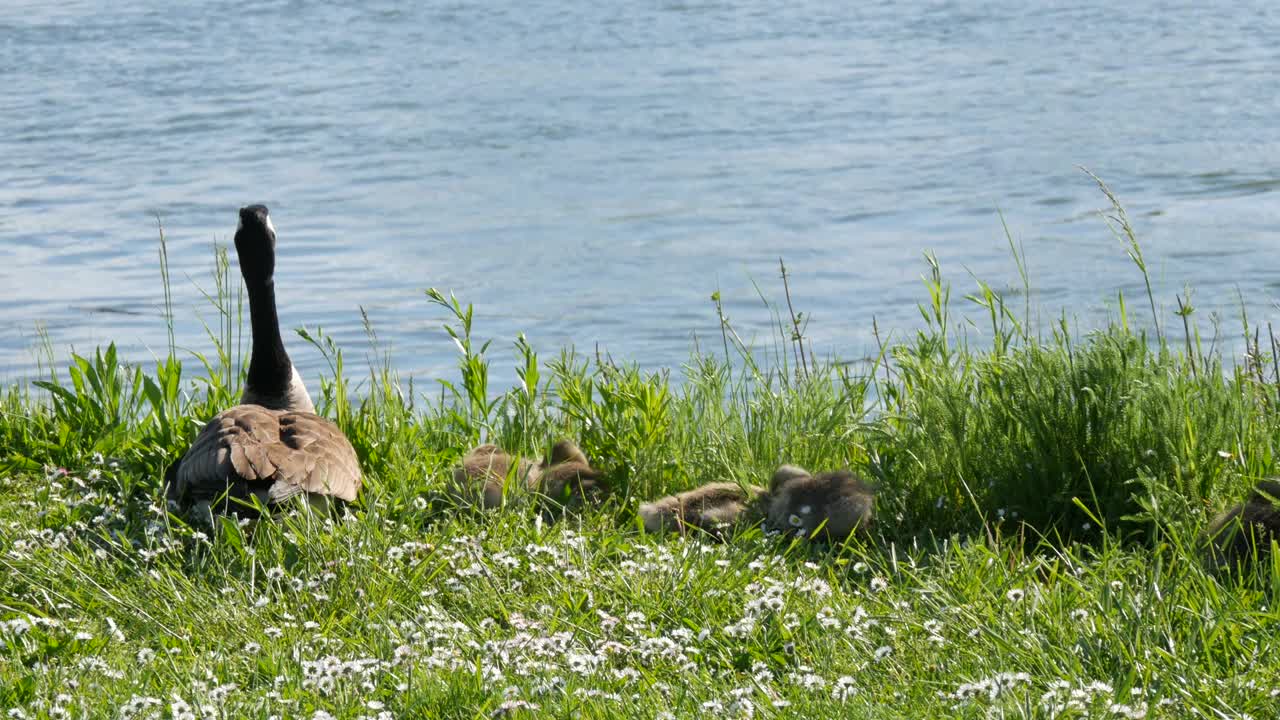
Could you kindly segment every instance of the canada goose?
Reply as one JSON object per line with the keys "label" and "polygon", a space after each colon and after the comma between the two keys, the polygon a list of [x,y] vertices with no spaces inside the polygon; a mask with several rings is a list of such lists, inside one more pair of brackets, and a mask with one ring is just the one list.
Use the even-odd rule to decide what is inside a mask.
{"label": "canada goose", "polygon": [[1280,509],[1276,508],[1280,500],[1280,479],[1261,480],[1250,493],[1245,502],[1236,505],[1220,514],[1212,521],[1202,537],[1205,561],[1214,569],[1232,571],[1249,564],[1257,557],[1269,553],[1272,541],[1280,541]]}
{"label": "canada goose", "polygon": [[645,531],[651,533],[674,530],[684,534],[690,526],[720,537],[725,526],[730,526],[745,518],[747,510],[766,493],[763,488],[749,485],[745,487],[733,482],[716,482],[640,505],[638,512],[643,522]]}
{"label": "canada goose", "polygon": [[571,441],[561,440],[555,444],[547,460],[537,463],[523,457],[513,465],[515,458],[494,444],[484,444],[469,451],[453,471],[451,493],[456,498],[465,502],[479,501],[483,508],[497,508],[503,503],[503,490],[509,478],[514,481],[515,487],[539,494],[546,500],[557,502],[564,500],[597,501],[608,491],[602,481],[602,474],[592,467],[583,452]]}
{"label": "canada goose", "polygon": [[233,499],[248,500],[251,495],[267,507],[304,494],[311,500],[336,499],[353,502],[361,486],[361,474],[356,454],[348,439],[333,422],[314,414],[314,405],[284,347],[277,316],[274,283],[276,233],[265,205],[252,205],[239,210],[240,221],[234,241],[249,300],[252,335],[251,358],[240,405],[224,410],[205,425],[188,451],[166,471],[166,499],[179,508],[195,503],[207,516],[212,502],[221,502],[219,509],[226,510]]}
{"label": "canada goose", "polygon": [[813,476],[802,468],[791,465],[783,465],[775,472],[771,482],[766,523],[772,529],[797,532],[807,537],[818,537],[837,542],[844,540],[856,530],[866,531],[873,520],[874,488],[848,470],[826,472]]}

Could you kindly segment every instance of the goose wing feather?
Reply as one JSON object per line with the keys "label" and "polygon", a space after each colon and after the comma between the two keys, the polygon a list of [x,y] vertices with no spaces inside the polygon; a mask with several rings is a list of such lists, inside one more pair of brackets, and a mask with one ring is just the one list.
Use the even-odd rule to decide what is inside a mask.
{"label": "goose wing feather", "polygon": [[277,468],[276,476],[280,482],[300,487],[304,492],[329,495],[348,501],[354,501],[362,484],[358,460],[351,444],[335,424],[322,417],[309,413],[282,413],[279,422],[279,441],[268,447],[268,456],[271,464]]}
{"label": "goose wing feather", "polygon": [[232,497],[246,497],[251,493],[266,492],[270,502],[278,502],[303,492],[330,495],[349,502],[355,500],[361,484],[361,475],[354,449],[338,427],[326,419],[313,414],[271,410],[257,406],[243,405],[225,410],[207,424],[183,458],[177,472],[178,496],[197,500],[217,498],[225,492]]}

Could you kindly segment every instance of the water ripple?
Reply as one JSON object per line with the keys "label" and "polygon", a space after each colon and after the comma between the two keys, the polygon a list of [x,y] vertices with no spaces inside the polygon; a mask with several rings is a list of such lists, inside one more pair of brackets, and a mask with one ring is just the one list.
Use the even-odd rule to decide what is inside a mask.
{"label": "water ripple", "polygon": [[[1215,13],[1148,2],[1032,6],[1016,3],[764,3],[759,0],[573,5],[554,0],[488,5],[223,0],[196,8],[141,0],[40,3],[21,0],[0,17],[0,75],[9,102],[0,117],[0,151],[7,160],[0,211],[0,377],[30,375],[38,322],[59,349],[116,339],[130,358],[146,361],[166,341],[157,258],[157,213],[167,231],[181,346],[204,351],[213,245],[229,243],[238,204],[268,202],[280,228],[281,316],[287,325],[323,326],[362,358],[364,306],[401,371],[438,375],[457,359],[421,289],[437,285],[477,304],[477,329],[495,343],[496,379],[512,380],[510,341],[522,329],[546,352],[566,342],[655,366],[683,363],[695,333],[704,340],[720,333],[708,295],[720,288],[739,332],[767,344],[772,320],[753,286],[778,299],[777,258],[786,257],[815,338],[841,358],[876,355],[869,319],[900,335],[917,327],[922,251],[934,248],[958,290],[968,291],[968,269],[998,287],[1021,288],[996,209],[1026,247],[1037,302],[1095,320],[1118,289],[1143,292],[1120,246],[1098,218],[1104,202],[1078,165],[1104,176],[1127,204],[1164,290],[1195,284],[1199,308],[1230,312],[1240,286],[1256,317],[1266,316],[1276,292],[1259,257],[1274,247],[1280,160],[1279,8],[1256,1]],[[295,342],[295,359],[312,378],[324,365],[316,352]]]}

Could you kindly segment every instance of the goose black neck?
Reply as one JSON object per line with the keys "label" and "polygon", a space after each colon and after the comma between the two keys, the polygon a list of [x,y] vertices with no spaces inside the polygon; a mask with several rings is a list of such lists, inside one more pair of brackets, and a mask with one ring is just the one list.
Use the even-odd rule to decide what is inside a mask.
{"label": "goose black neck", "polygon": [[268,395],[283,395],[287,393],[292,376],[292,364],[282,341],[276,307],[274,280],[269,279],[264,282],[247,284],[252,332],[252,344],[250,361],[246,384],[256,392]]}

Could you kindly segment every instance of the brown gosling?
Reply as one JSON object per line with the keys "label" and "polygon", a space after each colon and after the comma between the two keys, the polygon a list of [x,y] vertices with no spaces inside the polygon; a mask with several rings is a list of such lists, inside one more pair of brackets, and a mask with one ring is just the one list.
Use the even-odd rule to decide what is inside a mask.
{"label": "brown gosling", "polygon": [[796,466],[783,464],[774,474],[771,484],[765,524],[770,528],[811,538],[837,542],[843,541],[856,531],[867,532],[873,522],[874,487],[848,470],[825,472],[815,476]]}
{"label": "brown gosling", "polygon": [[601,473],[592,467],[582,451],[571,441],[561,439],[554,447],[547,461],[536,463],[523,457],[517,462],[509,453],[492,444],[481,445],[468,452],[463,458],[460,466],[454,469],[450,491],[455,498],[464,502],[479,502],[482,508],[491,509],[503,505],[504,489],[510,479],[513,487],[536,493],[546,499],[555,502],[567,500],[599,501],[606,492]]}
{"label": "brown gosling", "polygon": [[763,488],[749,485],[745,487],[732,482],[717,482],[703,485],[697,488],[642,504],[638,511],[644,525],[645,532],[656,533],[673,530],[685,535],[690,527],[706,532],[716,537],[722,537],[723,530],[747,518],[748,512],[765,493]]}
{"label": "brown gosling", "polygon": [[525,458],[520,458],[518,464],[511,455],[494,444],[483,444],[465,453],[459,467],[454,468],[450,493],[456,499],[465,503],[479,502],[483,508],[495,508],[502,505],[505,486],[509,478],[518,486],[526,486],[535,480],[540,471],[535,463]]}
{"label": "brown gosling", "polygon": [[568,440],[561,440],[554,445],[549,459],[540,466],[540,474],[528,486],[547,501],[559,506],[566,504],[586,503],[599,504],[608,493],[608,487],[604,484],[603,474],[591,466],[586,456],[576,444]]}
{"label": "brown gosling", "polygon": [[1234,571],[1251,564],[1255,558],[1269,554],[1272,541],[1280,541],[1280,508],[1276,507],[1280,500],[1280,479],[1261,480],[1250,493],[1246,501],[1229,508],[1214,519],[1206,530],[1202,539],[1205,561],[1215,570]]}

